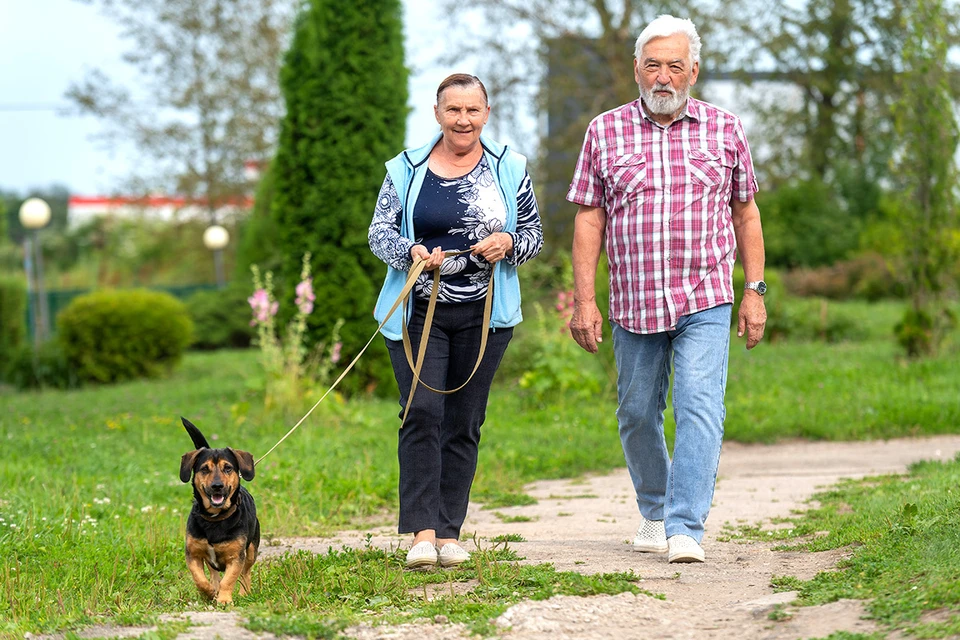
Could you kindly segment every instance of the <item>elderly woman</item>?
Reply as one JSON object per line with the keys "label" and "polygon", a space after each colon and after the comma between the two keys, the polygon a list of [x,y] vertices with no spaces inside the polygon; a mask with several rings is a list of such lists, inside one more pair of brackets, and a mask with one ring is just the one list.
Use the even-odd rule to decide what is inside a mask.
{"label": "elderly woman", "polygon": [[[474,75],[452,74],[438,87],[435,115],[441,131],[424,147],[409,149],[390,160],[368,236],[371,250],[388,265],[388,273],[374,314],[381,323],[400,292],[415,259],[423,259],[426,265],[414,288],[414,300],[407,322],[414,355],[418,351],[435,269],[440,268],[438,299],[416,392],[410,407],[406,408],[414,376],[401,343],[402,312],[395,312],[383,329],[400,393],[401,415],[408,414],[399,431],[399,533],[414,533],[413,545],[406,557],[407,568],[455,567],[471,557],[458,543],[475,474],[480,436],[492,380],[521,315],[517,267],[536,256],[542,247],[542,227],[525,157],[481,134],[491,112],[485,87]],[[484,301],[492,277],[494,286],[490,326],[484,326]],[[448,395],[431,391],[455,389],[468,379],[476,364],[476,371],[465,388]],[[477,363],[483,332],[487,333],[487,345],[481,361]],[[467,251],[445,259],[445,251]]]}

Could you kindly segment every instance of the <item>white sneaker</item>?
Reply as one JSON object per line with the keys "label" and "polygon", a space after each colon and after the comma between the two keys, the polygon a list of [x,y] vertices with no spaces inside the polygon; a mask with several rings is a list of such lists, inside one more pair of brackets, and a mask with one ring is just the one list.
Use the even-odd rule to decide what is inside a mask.
{"label": "white sneaker", "polygon": [[447,568],[455,567],[469,560],[471,555],[459,545],[452,543],[447,543],[440,549],[439,556],[439,562],[442,567]]}
{"label": "white sneaker", "polygon": [[405,565],[407,569],[426,569],[437,566],[438,556],[436,548],[434,544],[428,541],[424,541],[413,546],[407,553]]}
{"label": "white sneaker", "polygon": [[669,549],[668,562],[673,563],[683,563],[704,562],[705,556],[703,549],[698,542],[691,537],[686,535],[675,535],[670,537],[667,541]]}
{"label": "white sneaker", "polygon": [[652,553],[664,553],[668,551],[667,539],[665,533],[664,520],[647,520],[641,516],[641,524],[632,543],[634,551]]}

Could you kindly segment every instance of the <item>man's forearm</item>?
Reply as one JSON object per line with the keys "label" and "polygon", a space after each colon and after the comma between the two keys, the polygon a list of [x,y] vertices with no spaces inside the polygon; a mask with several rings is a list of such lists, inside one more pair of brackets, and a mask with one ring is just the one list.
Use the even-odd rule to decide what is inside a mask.
{"label": "man's forearm", "polygon": [[577,302],[595,302],[596,295],[595,290],[597,268],[604,238],[606,219],[606,214],[604,208],[580,206],[576,218],[572,254],[572,261],[574,281],[574,297]]}
{"label": "man's forearm", "polygon": [[764,244],[759,210],[754,200],[746,203],[733,202],[732,213],[739,256],[744,270],[745,278],[748,283],[764,279],[765,257]]}

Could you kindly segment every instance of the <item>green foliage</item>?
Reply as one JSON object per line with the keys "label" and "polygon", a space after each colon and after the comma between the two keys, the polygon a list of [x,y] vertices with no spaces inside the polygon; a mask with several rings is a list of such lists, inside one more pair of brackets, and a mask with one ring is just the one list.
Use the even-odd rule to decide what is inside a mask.
{"label": "green foliage", "polygon": [[762,191],[757,194],[757,203],[762,215],[766,261],[771,267],[810,267],[830,264],[847,257],[858,247],[859,239],[860,220],[851,215],[833,189],[818,178],[787,183],[772,191]]}
{"label": "green foliage", "polygon": [[199,291],[189,297],[185,302],[194,326],[193,341],[190,346],[194,349],[207,350],[226,348],[241,348],[250,346],[255,331],[250,324],[251,313],[247,298],[248,292],[246,286],[236,283],[220,290]]}
{"label": "green foliage", "polygon": [[168,294],[144,290],[105,290],[75,298],[57,318],[59,337],[67,358],[80,380],[107,383],[145,376],[154,376],[176,364],[191,341],[193,326],[185,305]]}
{"label": "green foliage", "polygon": [[535,328],[524,327],[533,334],[524,337],[525,352],[513,361],[523,364],[523,371],[519,378],[519,387],[528,393],[540,404],[548,399],[556,400],[564,397],[576,401],[595,396],[613,386],[610,378],[604,371],[597,357],[584,351],[572,338],[567,324],[572,311],[573,299],[572,292],[559,292],[555,308],[547,313],[539,303],[535,305],[536,315]]}
{"label": "green foliage", "polygon": [[248,283],[252,265],[256,265],[264,272],[279,272],[282,262],[282,250],[280,244],[280,230],[277,218],[272,213],[272,207],[275,185],[273,166],[271,163],[264,171],[257,187],[252,211],[238,229],[239,236],[234,279],[239,282]]}
{"label": "green foliage", "polygon": [[42,343],[38,347],[25,343],[11,353],[6,363],[4,375],[1,379],[20,390],[36,388],[54,388],[65,389],[77,387],[81,381],[67,359],[57,336],[53,339]]}
{"label": "green foliage", "polygon": [[[383,163],[402,149],[405,133],[408,72],[404,66],[400,0],[309,0],[298,18],[292,43],[281,71],[281,85],[286,104],[277,154],[272,165],[274,185],[271,212],[280,228],[279,244],[283,263],[277,274],[281,309],[289,309],[302,255],[312,252],[318,307],[308,326],[311,338],[318,342],[330,335],[338,319],[343,318],[343,358],[349,363],[376,328],[371,315],[386,269],[367,247],[367,230],[385,173]],[[395,388],[384,342],[376,340],[346,384],[354,389],[385,383],[384,389]],[[283,310],[285,320],[292,312]]]}
{"label": "green foliage", "polygon": [[804,605],[818,605],[844,598],[863,599],[871,617],[886,628],[882,638],[890,635],[927,638],[952,637],[960,630],[960,615],[934,616],[922,624],[923,614],[933,612],[955,612],[960,606],[960,584],[956,579],[956,568],[960,562],[960,493],[957,488],[960,477],[959,458],[946,462],[932,461],[915,464],[907,477],[885,476],[846,481],[837,488],[813,496],[816,507],[793,520],[791,530],[777,533],[781,539],[796,540],[798,547],[811,551],[845,548],[848,552],[838,571],[822,572],[809,581],[788,580],[790,589],[799,591],[798,602]]}
{"label": "green foliage", "polygon": [[935,311],[921,308],[910,307],[905,311],[902,320],[894,327],[894,333],[900,346],[906,351],[907,356],[912,358],[933,355],[937,350],[945,335],[954,329],[957,325],[956,316],[949,308],[942,308]]}
{"label": "green foliage", "polygon": [[905,262],[912,313],[904,318],[904,328],[897,335],[910,357],[936,353],[943,335],[938,329],[938,319],[943,304],[945,281],[957,258],[957,250],[948,231],[954,229],[957,176],[955,154],[960,134],[954,111],[954,101],[948,64],[948,44],[951,28],[945,20],[943,0],[918,0],[904,15],[905,44],[902,55],[903,71],[896,80],[901,97],[895,108],[897,132],[903,150],[898,157],[897,176],[900,189],[902,232],[906,243]]}
{"label": "green foliage", "polygon": [[[6,363],[12,355],[25,341],[27,337],[26,314],[28,297],[25,279],[21,277],[2,275],[0,279],[0,363]],[[0,381],[4,376],[5,364],[0,364]]]}

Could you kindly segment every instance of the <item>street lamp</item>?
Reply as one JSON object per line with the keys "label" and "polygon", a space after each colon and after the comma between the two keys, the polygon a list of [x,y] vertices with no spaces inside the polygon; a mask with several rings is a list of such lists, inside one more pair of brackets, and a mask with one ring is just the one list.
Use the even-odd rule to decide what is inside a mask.
{"label": "street lamp", "polygon": [[[32,232],[32,240],[29,233],[25,236],[24,257],[28,288],[28,296],[32,287],[35,295],[31,296],[31,303],[34,320],[34,333],[35,343],[38,347],[46,337],[48,330],[48,306],[44,286],[42,252],[39,240],[39,230],[49,223],[51,216],[50,206],[41,198],[28,198],[21,206],[19,210],[19,220],[24,229]],[[35,264],[35,275],[33,265],[32,258]]]}
{"label": "street lamp", "polygon": [[215,267],[217,284],[218,288],[223,288],[224,283],[222,251],[229,242],[229,233],[224,227],[215,224],[210,226],[204,231],[203,238],[204,245],[213,252]]}

